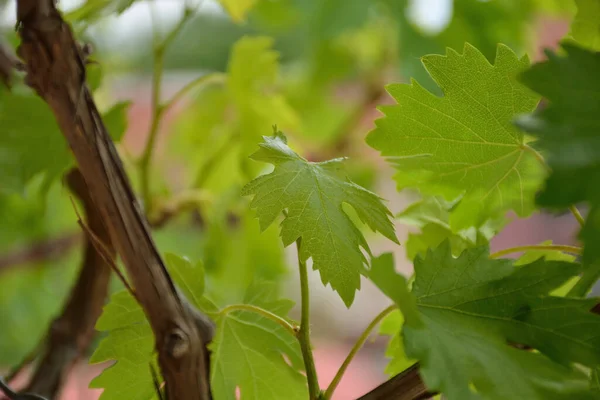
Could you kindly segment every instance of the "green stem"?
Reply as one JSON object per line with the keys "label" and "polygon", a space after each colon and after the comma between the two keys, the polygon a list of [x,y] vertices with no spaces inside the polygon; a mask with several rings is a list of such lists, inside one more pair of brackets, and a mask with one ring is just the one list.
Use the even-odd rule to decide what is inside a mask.
{"label": "green stem", "polygon": [[569,208],[569,209],[578,222],[581,227],[583,227],[585,223],[585,221],[583,217],[575,205],[571,205]]}
{"label": "green stem", "polygon": [[301,258],[301,238],[296,241],[297,246],[299,270],[301,290],[301,323],[298,338],[302,353],[305,366],[309,391],[309,400],[316,400],[320,394],[320,390],[310,341],[310,301],[309,292],[308,273],[306,263]]}
{"label": "green stem", "polygon": [[600,277],[600,263],[595,263],[588,266],[586,270],[585,269],[580,278],[576,283],[569,291],[565,297],[586,297],[589,292]]}
{"label": "green stem", "polygon": [[193,80],[188,83],[177,92],[173,96],[170,100],[163,104],[164,112],[167,112],[171,107],[182,99],[189,92],[193,89],[200,86],[225,82],[226,75],[222,73],[212,73],[205,75],[201,76]]}
{"label": "green stem", "polygon": [[505,255],[514,253],[519,252],[531,250],[542,250],[559,251],[578,255],[581,254],[582,249],[580,247],[565,245],[528,245],[524,246],[520,246],[509,248],[493,253],[488,257],[493,259],[501,257]]}
{"label": "green stem", "polygon": [[[167,48],[181,31],[186,23],[194,14],[192,9],[186,8],[183,16],[177,24],[161,42],[158,41],[155,28],[155,44],[153,53],[154,59],[153,68],[151,101],[152,115],[149,132],[146,143],[139,162],[141,191],[144,206],[148,214],[151,212],[152,206],[150,184],[150,165],[152,158],[160,125],[165,108],[160,102],[162,85],[162,80],[164,64],[164,55]],[[154,16],[154,10],[152,10],[152,16]],[[156,23],[152,24],[156,27]],[[155,18],[152,19],[156,22]]]}
{"label": "green stem", "polygon": [[397,309],[397,305],[391,305],[378,314],[366,328],[356,342],[336,374],[326,391],[324,397],[327,400],[331,398],[349,365],[357,353],[362,347],[368,338],[370,334],[381,321],[385,317],[393,311]]}
{"label": "green stem", "polygon": [[252,312],[258,314],[275,322],[281,326],[294,336],[297,337],[299,331],[298,327],[293,325],[284,319],[277,315],[269,311],[254,305],[246,304],[233,304],[235,305],[230,305],[220,310],[218,314],[222,316],[230,312],[237,311],[247,311]]}

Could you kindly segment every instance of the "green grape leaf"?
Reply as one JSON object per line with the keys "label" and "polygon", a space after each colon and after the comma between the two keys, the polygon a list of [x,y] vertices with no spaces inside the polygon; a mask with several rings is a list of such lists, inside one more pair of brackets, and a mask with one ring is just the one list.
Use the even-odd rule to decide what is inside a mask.
{"label": "green grape leaf", "polygon": [[536,3],[543,3],[547,8],[550,2],[561,2],[561,18],[565,18],[565,3],[571,2],[562,0],[513,0],[499,1],[457,0],[452,2],[452,14],[446,25],[438,24],[434,26],[424,23],[423,18],[415,19],[412,10],[418,2],[413,0],[380,0],[386,4],[394,20],[398,22],[398,52],[400,71],[403,76],[415,78],[422,85],[433,93],[440,93],[438,89],[419,60],[423,55],[442,52],[448,47],[456,49],[461,48],[466,41],[481,51],[489,60],[493,60],[499,42],[504,43],[515,49],[527,48],[531,35],[530,29],[532,18],[540,14],[545,14]]}
{"label": "green grape leaf", "polygon": [[434,96],[414,81],[409,85],[395,84],[387,86],[388,92],[398,101],[397,105],[380,107],[386,117],[376,120],[376,129],[367,136],[367,143],[389,158],[398,168],[397,179],[399,188],[415,187],[425,194],[442,196],[449,201],[464,193],[461,203],[451,212],[450,223],[453,231],[480,225],[488,219],[513,209],[520,216],[529,215],[534,209],[534,196],[543,174],[543,168],[532,149],[526,144],[524,136],[511,122],[515,114],[530,112],[536,107],[539,98],[516,81],[516,75],[530,65],[527,57],[518,58],[508,47],[499,44],[494,65],[490,64],[484,56],[473,46],[466,44],[462,55],[449,49],[446,56],[430,55],[423,57],[423,64],[444,93],[443,97]]}
{"label": "green grape leaf", "polygon": [[131,105],[131,101],[123,101],[115,104],[108,110],[103,114],[103,120],[108,131],[113,141],[117,142],[121,140],[127,128],[127,113]]}
{"label": "green grape leaf", "polygon": [[[259,314],[246,311],[235,310],[220,314],[216,319],[217,329],[213,341],[210,345],[211,353],[211,389],[216,399],[236,399],[236,388],[239,388],[241,398],[251,400],[307,399],[308,395],[306,379],[299,371],[303,365],[299,344],[295,337],[276,322]],[[260,307],[284,318],[294,304],[291,300],[276,299],[274,295],[275,290],[274,285],[262,283],[252,285],[248,291],[244,303]],[[289,359],[289,365],[284,358],[284,355]]]}
{"label": "green grape leaf", "polygon": [[156,356],[154,352],[154,337],[150,326],[141,308],[134,298],[125,290],[111,296],[110,302],[106,305],[101,316],[96,323],[96,330],[108,332],[108,336],[101,341],[91,357],[89,362],[93,364],[116,360],[115,364],[103,370],[101,374],[92,380],[89,387],[104,389],[100,397],[101,400],[121,399],[144,400],[155,398],[152,376],[149,367],[151,363],[156,365]]}
{"label": "green grape leaf", "polygon": [[595,392],[600,395],[600,367],[597,367],[592,370],[591,379],[591,389]]}
{"label": "green grape leaf", "polygon": [[379,335],[391,336],[385,351],[385,356],[390,359],[390,360],[385,369],[385,373],[391,376],[397,375],[415,363],[417,361],[408,358],[405,352],[402,333],[402,327],[404,323],[404,319],[402,314],[398,309],[388,315],[380,324]]}
{"label": "green grape leaf", "polygon": [[[80,249],[72,249],[56,259],[25,263],[3,271],[0,280],[3,288],[0,292],[0,313],[5,329],[0,329],[0,365],[16,365],[43,340],[48,328],[61,310],[71,287],[78,274],[80,262]],[[16,235],[18,231],[9,229],[14,227],[10,220],[3,219],[3,231],[8,229],[11,235]],[[39,218],[33,221],[22,221],[42,225],[39,219],[51,219],[30,213]],[[7,212],[16,210],[1,208]],[[60,198],[66,203],[67,199]],[[21,206],[23,200],[19,198]],[[24,232],[18,232],[21,236]],[[3,202],[2,207],[7,205]]]}
{"label": "green grape leaf", "polygon": [[[157,398],[155,391],[149,365],[153,364],[157,370],[154,335],[142,309],[136,301],[126,289],[111,296],[110,302],[105,306],[103,312],[96,325],[96,330],[109,333],[100,343],[89,360],[91,364],[116,360],[115,364],[107,368],[90,383],[91,388],[104,388],[100,400],[123,399],[144,400]],[[203,311],[215,311],[209,300],[204,297],[204,270],[201,263],[194,265],[186,259],[172,254],[166,254],[165,259],[168,270],[176,283],[190,302]]]}
{"label": "green grape leaf", "polygon": [[205,296],[205,269],[203,263],[199,261],[193,265],[187,258],[180,257],[172,253],[165,253],[165,262],[171,277],[175,283],[181,290],[186,299],[192,303],[197,308],[206,312],[215,312],[219,310],[214,303]]}
{"label": "green grape leaf", "polygon": [[[284,249],[279,238],[279,230],[277,226],[272,226],[262,232],[253,211],[246,209],[239,217],[239,221],[232,226],[230,212],[233,203],[229,202],[213,207],[206,211],[209,216],[206,241],[203,247],[205,264],[213,282],[218,289],[218,293],[214,293],[213,297],[223,303],[238,302],[242,299],[249,284],[258,279],[273,282],[281,281],[289,272],[285,259]],[[239,203],[239,189],[231,192],[235,203]]]}
{"label": "green grape leaf", "polygon": [[233,21],[238,22],[236,23],[242,22],[245,20],[248,13],[252,8],[259,0],[218,0],[226,10],[231,17]]}
{"label": "green grape leaf", "polygon": [[[514,263],[515,266],[519,266],[529,264],[542,258],[546,260],[551,260],[572,262],[576,260],[576,256],[559,251],[538,249],[530,250],[523,253]],[[574,276],[568,280],[561,286],[550,292],[551,295],[561,297],[566,296],[570,289],[576,284],[580,277]],[[543,245],[552,245],[552,240],[547,240],[539,244]]]}
{"label": "green grape leaf", "polygon": [[[448,241],[429,253],[425,258],[417,257],[415,261],[415,279],[412,292],[425,325],[424,330],[405,325],[404,332],[406,355],[421,361],[420,373],[429,389],[442,391],[451,400],[478,399],[592,399],[596,397],[590,393],[588,377],[579,370],[569,367],[569,361],[595,367],[600,360],[600,342],[597,337],[600,318],[589,311],[595,303],[595,299],[576,299],[548,296],[549,292],[580,272],[581,265],[558,261],[541,260],[515,269],[511,260],[490,260],[488,247],[468,249],[458,258],[452,257]],[[535,348],[541,353],[534,353],[513,348],[509,343],[517,343]]]}
{"label": "green grape leaf", "polygon": [[398,243],[390,218],[391,214],[377,195],[349,181],[340,179],[335,173],[342,167],[342,160],[338,159],[317,163],[309,162],[291,150],[287,145],[283,134],[279,133],[272,137],[264,137],[264,142],[259,145],[260,149],[251,156],[254,160],[273,164],[275,168],[272,173],[258,177],[243,188],[243,195],[255,195],[250,206],[257,209],[257,214],[262,230],[266,229],[286,209],[287,215],[281,225],[281,235],[284,246],[288,246],[301,238],[302,243],[299,257],[304,261],[312,257],[314,270],[319,270],[323,284],[330,283],[332,288],[337,291],[348,307],[352,304],[356,292],[360,287],[360,274],[364,272],[365,257],[360,248],[370,252],[368,245],[364,237],[341,207],[344,202],[353,207],[360,219],[372,229],[378,231],[391,240]]}
{"label": "green grape leaf", "polygon": [[418,312],[416,306],[415,298],[409,292],[406,279],[395,271],[393,253],[385,253],[378,257],[373,258],[371,271],[369,273],[369,277],[384,294],[394,301],[401,311],[407,324],[417,327],[423,326]]}
{"label": "green grape leaf", "polygon": [[134,4],[135,0],[87,0],[77,8],[71,11],[66,14],[66,19],[71,22],[81,22],[79,21],[93,22],[112,14],[121,14]]}
{"label": "green grape leaf", "polygon": [[561,56],[548,52],[548,60],[533,66],[522,74],[521,79],[528,86],[548,99],[550,103],[543,111],[517,119],[518,125],[537,136],[539,140],[537,144],[547,157],[547,161],[552,171],[537,199],[538,205],[555,209],[567,208],[572,204],[587,201],[591,206],[585,225],[580,235],[586,245],[583,254],[583,261],[588,262],[600,261],[600,247],[596,245],[600,239],[600,187],[597,183],[600,178],[600,76],[596,73],[600,68],[600,53],[584,50],[571,43],[562,43],[566,56]]}
{"label": "green grape leaf", "polygon": [[575,0],[577,7],[577,12],[572,23],[569,36],[579,44],[582,46],[591,50],[600,51],[600,0]]}
{"label": "green grape leaf", "polygon": [[41,190],[45,193],[54,179],[58,177],[74,162],[68,146],[51,111],[40,97],[30,94],[21,94],[16,92],[0,92],[0,183],[0,190],[22,192],[29,181],[38,174],[44,174],[44,182]]}
{"label": "green grape leaf", "polygon": [[99,89],[102,84],[104,76],[104,70],[100,64],[93,63],[89,63],[86,67],[86,73],[87,83],[91,91],[94,92]]}
{"label": "green grape leaf", "polygon": [[[53,114],[43,100],[37,96],[18,93],[0,92],[0,160],[1,180],[0,191],[23,192],[27,184],[36,176],[43,174],[43,182],[40,189],[42,194],[46,194],[53,181],[57,178],[73,164],[73,157]],[[120,140],[126,128],[126,112],[130,103],[122,102],[115,105],[104,114],[103,118],[114,140]]]}
{"label": "green grape leaf", "polygon": [[412,261],[417,254],[424,256],[428,248],[435,248],[445,240],[449,238],[454,256],[469,248],[489,242],[501,229],[507,221],[503,216],[498,218],[488,220],[478,228],[472,227],[453,232],[450,223],[450,211],[459,203],[460,199],[450,202],[438,197],[428,196],[410,205],[403,211],[397,215],[397,221],[402,223],[420,228],[420,233],[409,233],[405,246],[407,258]]}

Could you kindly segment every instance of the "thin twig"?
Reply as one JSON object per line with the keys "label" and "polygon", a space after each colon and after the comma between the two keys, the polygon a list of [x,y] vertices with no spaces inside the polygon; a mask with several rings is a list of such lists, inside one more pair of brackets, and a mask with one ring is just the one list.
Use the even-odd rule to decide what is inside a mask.
{"label": "thin twig", "polygon": [[206,204],[211,202],[213,198],[210,193],[202,190],[185,190],[175,194],[171,197],[161,202],[157,202],[157,206],[154,210],[148,217],[150,225],[154,228],[159,228],[163,226],[171,219],[185,211],[195,210]]}
{"label": "thin twig", "polygon": [[114,260],[114,256],[111,257],[111,252],[98,236],[97,237],[94,233],[83,221],[77,210],[76,206],[73,202],[73,207],[78,219],[78,223],[87,236],[90,243],[104,261],[114,272],[131,295],[137,300],[135,293],[125,277],[119,269]]}
{"label": "thin twig", "polygon": [[555,251],[569,253],[577,255],[581,254],[582,249],[579,247],[567,245],[525,245],[504,249],[499,251],[491,254],[488,258],[494,259],[502,257],[502,256],[514,253],[533,250],[550,251]]}
{"label": "thin twig", "polygon": [[78,232],[76,233],[71,233],[61,236],[34,243],[24,248],[21,248],[5,254],[0,257],[0,273],[9,268],[16,265],[34,265],[39,262],[57,259],[63,256],[68,251],[82,241],[82,234]]}
{"label": "thin twig", "polygon": [[6,383],[10,383],[26,368],[38,357],[40,349],[42,348],[45,342],[45,338],[43,338],[27,356],[17,365],[13,367],[5,377]]}
{"label": "thin twig", "polygon": [[163,104],[162,109],[164,113],[168,112],[170,109],[191,91],[196,88],[199,87],[212,84],[219,84],[224,83],[226,79],[226,75],[222,73],[216,72],[205,75],[199,77],[191,81],[174,94],[172,98]]}
{"label": "thin twig", "polygon": [[[153,206],[151,197],[150,186],[150,165],[155,147],[158,133],[165,110],[165,106],[161,105],[162,80],[164,67],[164,55],[166,50],[194,14],[193,10],[186,8],[182,17],[175,26],[160,43],[155,43],[153,55],[154,59],[152,83],[152,92],[151,99],[152,117],[146,143],[141,157],[139,161],[142,200],[147,212],[151,212]],[[154,32],[156,32],[156,23],[154,23]]]}
{"label": "thin twig", "polygon": [[583,227],[585,223],[585,221],[582,215],[575,205],[571,205],[569,208],[569,209],[581,227]]}
{"label": "thin twig", "polygon": [[341,380],[350,363],[367,340],[373,330],[381,321],[384,318],[393,311],[397,309],[397,305],[391,305],[378,314],[365,329],[354,345],[325,392],[325,399],[330,399]]}
{"label": "thin twig", "polygon": [[[84,232],[75,232],[33,243],[27,246],[13,250],[0,256],[0,274],[9,269],[16,266],[32,266],[40,262],[45,262],[59,259],[74,247],[82,242],[86,235],[84,228]],[[152,214],[149,217],[149,225],[154,229],[158,229],[164,227],[169,221],[182,213],[196,209],[203,204],[211,201],[212,197],[207,193],[197,190],[190,190],[177,193],[170,198],[158,203]]]}

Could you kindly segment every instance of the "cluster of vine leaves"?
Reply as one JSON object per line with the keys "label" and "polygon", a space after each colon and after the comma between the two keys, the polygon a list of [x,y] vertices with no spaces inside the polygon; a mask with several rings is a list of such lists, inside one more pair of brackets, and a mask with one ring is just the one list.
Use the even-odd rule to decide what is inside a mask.
{"label": "cluster of vine leaves", "polygon": [[[559,53],[548,53],[548,60],[531,66],[529,60],[500,44],[493,64],[469,43],[461,51],[423,57],[422,61],[444,96],[435,96],[415,82],[387,86],[397,104],[380,108],[384,115],[366,141],[397,167],[397,189],[417,188],[423,197],[395,218],[419,226],[420,232],[409,237],[408,256],[414,260],[415,275],[410,284],[395,270],[392,254],[372,255],[357,221],[397,243],[390,212],[377,195],[347,180],[343,173],[343,158],[317,163],[309,162],[289,148],[285,135],[278,130],[264,137],[251,157],[254,162],[272,164],[273,171],[250,181],[244,188],[263,230],[278,221],[283,246],[297,246],[302,299],[300,323],[287,317],[294,302],[278,297],[272,283],[255,281],[240,304],[221,304],[208,296],[203,264],[172,254],[164,255],[170,274],[191,302],[218,323],[211,349],[211,386],[215,400],[234,399],[238,389],[243,399],[330,399],[353,356],[381,320],[381,333],[392,337],[386,354],[392,359],[386,372],[395,374],[419,360],[421,376],[429,389],[445,394],[449,399],[599,399],[600,317],[589,312],[599,301],[585,297],[600,276],[600,191],[596,178],[600,176],[600,6],[596,0],[581,0],[572,28]],[[311,260],[324,285],[330,284],[349,308],[365,275],[393,302],[367,328],[327,389],[319,386],[311,350],[307,260]],[[104,389],[101,399],[149,399],[156,396],[148,364],[156,364],[153,335],[141,308],[126,291],[113,294],[95,328],[107,333],[89,362],[117,361],[96,377],[90,386]],[[268,38],[244,38],[235,46],[227,75],[209,75],[192,82],[167,103],[160,104],[161,61],[167,46],[191,14],[185,14],[180,24],[155,48],[156,57],[153,128],[140,165],[140,186],[146,205],[150,206],[149,165],[160,120],[165,111],[192,87],[217,82],[224,85],[224,95],[247,117],[252,107],[244,100],[253,86],[236,63],[236,54],[256,61],[264,79],[274,79],[278,66]],[[524,218],[540,207],[558,210],[570,209],[580,223],[583,248],[545,243],[489,253],[489,240],[507,223],[503,216],[511,210]],[[120,103],[104,115],[114,139],[124,131],[127,103]],[[44,168],[48,180],[63,171],[69,159],[65,153],[53,166],[30,164],[20,177],[25,181]],[[253,101],[271,102],[281,119],[288,115],[280,100],[257,92]],[[7,126],[23,123],[17,112],[26,108],[13,101],[15,113],[3,111]],[[235,1],[223,1],[234,18],[241,18],[244,12]],[[123,11],[132,1],[112,2],[106,13]],[[585,220],[574,206],[585,202],[589,209]],[[518,260],[500,258],[515,252],[526,252]],[[536,112],[541,96],[549,100],[549,105]],[[341,205],[345,203],[353,209],[352,218]],[[516,349],[515,342],[535,351]],[[85,14],[71,17],[85,20]],[[90,15],[102,15],[96,9]]]}

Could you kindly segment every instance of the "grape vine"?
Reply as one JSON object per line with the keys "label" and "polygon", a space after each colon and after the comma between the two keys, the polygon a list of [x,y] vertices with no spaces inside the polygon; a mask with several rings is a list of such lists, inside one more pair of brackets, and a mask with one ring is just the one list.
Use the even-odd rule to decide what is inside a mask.
{"label": "grape vine", "polygon": [[[600,400],[600,301],[592,292],[600,277],[600,6],[599,0],[447,1],[453,14],[439,32],[429,33],[413,19],[418,2],[381,0],[218,0],[218,17],[201,2],[183,1],[177,19],[166,30],[159,2],[138,0],[87,0],[67,10],[53,0],[16,0],[16,33],[7,30],[0,52],[0,216],[6,225],[0,232],[0,321],[0,366],[13,365],[2,380],[6,396],[13,396],[15,378],[27,374],[20,398],[58,398],[79,359],[101,366],[89,386],[101,390],[100,399],[341,400],[344,380],[374,331],[388,338],[386,379],[372,390],[353,393],[352,398],[367,400],[443,398],[451,400],[479,399]],[[111,101],[117,71],[106,49],[90,57],[79,39],[93,37],[103,22],[146,6],[152,23],[135,68],[151,76],[147,131],[136,156],[123,137],[132,130],[135,100]],[[330,382],[325,382],[319,371],[317,324],[328,324],[315,314],[315,291],[324,289],[347,310],[360,301],[365,286],[374,287],[387,304],[353,325],[360,330]],[[526,217],[564,213],[578,232],[575,243],[527,242],[500,248],[492,241],[510,228],[511,216]],[[527,35],[539,15],[568,16],[569,29],[557,48],[537,59]],[[185,65],[202,70],[173,90],[167,74]],[[376,193],[390,185],[413,203],[401,208]],[[413,272],[410,278],[399,272],[403,253]],[[373,129],[364,126],[378,107]],[[288,277],[296,285],[298,296],[289,293]]]}

